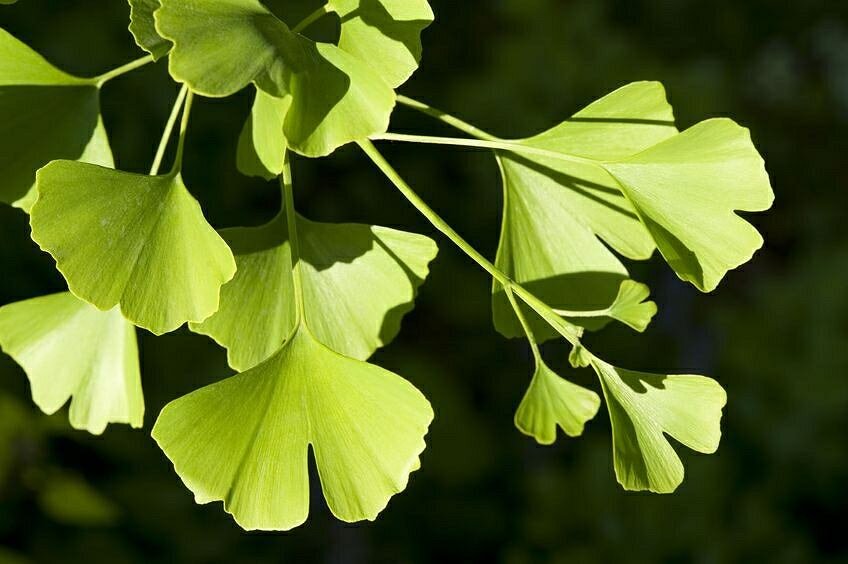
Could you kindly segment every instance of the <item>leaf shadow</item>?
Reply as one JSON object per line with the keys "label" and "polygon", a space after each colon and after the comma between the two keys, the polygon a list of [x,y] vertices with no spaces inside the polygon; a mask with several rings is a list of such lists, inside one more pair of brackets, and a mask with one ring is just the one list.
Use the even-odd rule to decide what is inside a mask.
{"label": "leaf shadow", "polygon": [[380,0],[360,0],[358,6],[353,10],[340,18],[342,24],[358,18],[365,24],[378,30],[387,37],[403,44],[418,61],[422,53],[422,47],[420,37],[421,30],[433,23],[428,20],[396,20],[388,11]]}

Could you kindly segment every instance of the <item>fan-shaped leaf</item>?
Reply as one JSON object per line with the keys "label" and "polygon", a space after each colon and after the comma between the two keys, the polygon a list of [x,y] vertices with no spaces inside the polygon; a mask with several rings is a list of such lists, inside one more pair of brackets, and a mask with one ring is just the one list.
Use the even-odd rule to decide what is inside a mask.
{"label": "fan-shaped leaf", "polygon": [[319,343],[305,327],[300,327],[279,352],[249,371],[187,395],[164,407],[152,433],[200,504],[220,500],[241,526],[247,529],[288,530],[304,522],[308,513],[309,491],[307,465],[308,450],[311,445],[324,493],[332,513],[344,521],[373,520],[393,495],[405,489],[410,472],[417,468],[433,412],[427,400],[410,383],[384,369],[339,355]]}
{"label": "fan-shaped leaf", "polygon": [[160,6],[159,0],[129,0],[131,10],[129,30],[133,36],[138,46],[152,55],[155,61],[167,55],[171,47],[170,42],[161,37],[155,29],[154,13]]}
{"label": "fan-shaped leaf", "polygon": [[139,371],[135,329],[116,309],[104,312],[66,292],[15,303],[0,308],[0,347],[23,367],[30,381],[34,402],[47,414],[56,413],[71,397],[70,420],[72,427],[100,435],[109,423],[128,423],[137,428],[142,426],[144,405]]}
{"label": "fan-shaped leaf", "polygon": [[237,164],[239,171],[248,176],[255,176],[270,180],[277,177],[282,173],[287,145],[283,130],[285,118],[291,105],[291,97],[276,98],[257,88],[254,103],[249,117],[245,124],[238,141]]}
{"label": "fan-shaped leaf", "polygon": [[682,463],[664,435],[668,435],[697,452],[714,453],[718,447],[721,435],[720,424],[722,410],[726,403],[726,393],[714,379],[695,375],[658,375],[619,369],[593,357],[592,363],[601,381],[612,425],[614,462],[617,479],[627,490],[648,490],[659,493],[671,493],[682,482],[684,474]]}
{"label": "fan-shaped leaf", "polygon": [[179,175],[151,176],[132,174],[70,161],[55,161],[39,171],[37,185],[39,196],[32,209],[31,222],[33,240],[52,255],[74,294],[104,310],[120,305],[125,316],[136,324],[156,334],[172,331],[187,321],[203,321],[218,309],[220,287],[234,276],[236,266],[230,249],[205,220],[198,203],[188,192]]}

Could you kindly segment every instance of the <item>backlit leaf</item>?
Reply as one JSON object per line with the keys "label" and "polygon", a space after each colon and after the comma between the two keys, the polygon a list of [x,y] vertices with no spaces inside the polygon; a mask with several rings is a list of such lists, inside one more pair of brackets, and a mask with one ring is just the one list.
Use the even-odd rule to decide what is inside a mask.
{"label": "backlit leaf", "polygon": [[100,435],[109,423],[127,423],[136,428],[142,427],[144,406],[139,370],[135,328],[123,318],[117,309],[104,312],[66,292],[7,305],[0,309],[0,347],[20,364],[29,378],[35,403],[47,414],[57,412],[71,397],[70,424],[76,428]]}
{"label": "backlit leaf", "polygon": [[279,176],[282,173],[287,143],[283,130],[285,118],[291,104],[291,97],[276,98],[257,88],[251,113],[244,126],[238,141],[237,164],[239,171],[248,176],[255,176],[270,180]]}
{"label": "backlit leaf", "polygon": [[161,37],[155,29],[154,13],[160,6],[159,0],[129,0],[131,10],[129,30],[132,34],[138,46],[152,55],[155,61],[168,54],[171,47],[170,42]]}
{"label": "backlit leaf", "polygon": [[38,198],[31,211],[32,239],[52,255],[74,294],[104,310],[119,306],[126,318],[156,334],[172,331],[187,321],[203,321],[218,310],[220,287],[234,276],[236,267],[232,254],[226,244],[206,221],[198,204],[185,187],[179,174],[152,176],[133,174],[70,161],[55,161],[38,172]]}

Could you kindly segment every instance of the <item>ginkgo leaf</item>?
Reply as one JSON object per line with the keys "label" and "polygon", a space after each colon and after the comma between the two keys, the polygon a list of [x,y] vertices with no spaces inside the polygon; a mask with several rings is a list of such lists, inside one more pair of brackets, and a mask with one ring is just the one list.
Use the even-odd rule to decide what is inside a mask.
{"label": "ginkgo leaf", "polygon": [[[602,161],[630,156],[676,134],[673,113],[661,84],[654,82],[636,82],[623,87],[588,106],[560,125],[540,135],[515,143],[549,151],[552,157],[499,151],[497,155],[504,183],[504,218],[496,265],[554,308],[575,311],[605,310],[614,302],[622,281],[628,278],[627,270],[606,245],[631,259],[645,259],[653,253],[654,243],[632,206],[624,196],[615,180],[601,165]],[[504,336],[517,337],[523,333],[499,285],[495,284],[493,304],[495,326]],[[532,319],[533,329],[542,340],[555,336],[554,332],[538,319]],[[604,324],[586,317],[578,322],[594,330]],[[574,157],[570,160],[558,158],[553,153]]]}
{"label": "ginkgo leaf", "polygon": [[747,262],[762,245],[763,239],[752,225],[734,211],[764,211],[771,207],[774,197],[763,160],[752,143],[749,131],[728,119],[711,119],[703,122],[637,155],[604,165],[618,181],[651,233],[665,259],[680,277],[706,292],[712,291],[728,271]]}
{"label": "ginkgo leaf", "polygon": [[56,161],[38,171],[38,198],[31,211],[32,238],[46,251],[52,255],[74,294],[105,311],[119,305],[123,314],[137,325],[157,334],[173,331],[185,322],[205,320],[218,309],[220,287],[234,277],[236,266],[231,251],[203,216],[201,208],[185,187],[179,174],[150,176],[128,173],[71,161]]}
{"label": "ginkgo leaf", "polygon": [[601,310],[586,312],[579,312],[554,309],[555,312],[567,318],[578,320],[582,317],[591,317],[601,319],[605,317],[617,320],[639,332],[643,332],[657,312],[657,305],[651,301],[646,301],[650,294],[650,290],[646,285],[630,280],[625,280],[621,284],[613,303],[607,308]]}
{"label": "ginkgo leaf", "polygon": [[171,47],[170,42],[161,37],[155,29],[154,13],[160,6],[159,0],[129,0],[131,9],[129,30],[133,36],[138,46],[152,55],[155,61],[167,55]]}
{"label": "ginkgo leaf", "polygon": [[72,76],[55,68],[43,58],[7,32],[0,28],[0,170],[4,171],[0,183],[0,201],[28,209],[35,197],[33,190],[37,170],[54,159],[81,160],[105,166],[114,166],[107,136],[100,117],[99,89],[93,81]]}
{"label": "ginkgo leaf", "polygon": [[341,25],[339,47],[375,69],[392,88],[396,88],[405,82],[415,71],[421,58],[422,48],[420,37],[422,31],[434,21],[434,15],[427,0],[329,0],[327,4],[340,17]]}
{"label": "ginkgo leaf", "polygon": [[276,98],[257,88],[254,103],[249,117],[246,121],[238,140],[237,165],[239,171],[248,176],[255,176],[271,180],[282,174],[287,144],[283,130],[285,118],[291,104],[291,97]]}
{"label": "ginkgo leaf", "polygon": [[319,343],[302,325],[280,351],[253,369],[175,400],[164,408],[152,433],[199,504],[220,501],[242,527],[249,530],[288,530],[305,522],[309,511],[308,452],[311,445],[325,498],[334,516],[348,522],[375,518],[392,496],[406,488],[410,472],[417,467],[433,412],[426,398],[406,380],[379,367],[341,356]]}
{"label": "ginkgo leaf", "polygon": [[548,445],[555,443],[558,425],[569,437],[576,437],[582,434],[586,423],[596,415],[600,406],[600,399],[596,393],[561,378],[540,360],[530,385],[515,415],[515,425],[522,433],[535,438],[539,444]]}
{"label": "ginkgo leaf", "polygon": [[170,72],[175,79],[188,84],[199,94],[216,97],[231,95],[252,83],[273,96],[280,98],[291,96],[291,106],[285,118],[284,133],[290,149],[308,156],[324,156],[344,144],[386,131],[395,102],[395,93],[376,70],[335,45],[314,42],[292,31],[257,0],[199,0],[189,3],[182,0],[161,0],[162,7],[155,13],[157,32],[174,43],[170,58]]}
{"label": "ginkgo leaf", "polygon": [[684,474],[683,465],[665,435],[700,453],[714,453],[717,449],[721,438],[720,422],[722,410],[726,403],[726,393],[714,379],[696,375],[658,375],[619,369],[593,357],[592,364],[599,376],[610,416],[613,433],[613,448],[615,472],[619,483],[627,490],[648,490],[658,493],[672,493],[682,481]]}
{"label": "ginkgo leaf", "polygon": [[0,309],[0,347],[23,367],[30,381],[34,402],[47,414],[55,413],[71,398],[70,423],[75,428],[101,435],[108,423],[127,423],[136,428],[142,427],[144,406],[139,369],[135,329],[116,309],[104,312],[66,292],[6,305]]}
{"label": "ginkgo leaf", "polygon": [[[425,236],[369,225],[318,223],[299,217],[298,224],[306,320],[319,341],[342,354],[365,361],[378,348],[390,342],[399,331],[402,317],[410,310],[418,288],[427,276],[429,263],[435,258],[438,250],[434,242]],[[228,349],[230,365],[240,371],[254,366],[276,352],[291,333],[296,321],[290,248],[285,214],[281,213],[274,221],[261,227],[224,230],[222,234],[235,253],[238,270],[234,280],[222,288],[220,310],[203,324],[191,324],[192,330],[209,336]]]}
{"label": "ginkgo leaf", "polygon": [[19,0],[0,0],[0,4],[5,5],[10,5],[15,3]]}

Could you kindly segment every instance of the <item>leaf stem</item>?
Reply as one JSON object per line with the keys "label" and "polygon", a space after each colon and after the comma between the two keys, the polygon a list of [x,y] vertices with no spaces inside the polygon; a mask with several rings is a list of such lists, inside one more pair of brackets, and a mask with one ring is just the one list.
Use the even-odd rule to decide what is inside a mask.
{"label": "leaf stem", "polygon": [[187,85],[183,85],[178,94],[173,106],[164,130],[150,171],[150,175],[154,176],[158,174],[166,150],[169,142],[180,111],[182,107],[188,91]]}
{"label": "leaf stem", "polygon": [[514,296],[512,288],[505,288],[505,293],[524,331],[532,351],[537,364],[541,363],[542,359],[538,344],[534,334],[520,306]]}
{"label": "leaf stem", "polygon": [[371,140],[378,140],[465,147],[507,151],[515,153],[524,153],[562,161],[597,164],[594,160],[531,146],[512,141],[496,141],[488,140],[414,135],[391,133],[371,136]]}
{"label": "leaf stem", "polygon": [[103,86],[106,82],[135,70],[153,62],[154,60],[152,55],[147,55],[123,65],[91,79],[94,84],[99,88]]}
{"label": "leaf stem", "polygon": [[193,100],[193,93],[188,89],[185,99],[182,116],[177,150],[171,173],[174,174],[178,173],[182,168],[185,143],[191,109]]}
{"label": "leaf stem", "polygon": [[495,141],[500,141],[500,139],[480,129],[461,119],[433,107],[427,104],[402,95],[398,95],[397,99],[399,103],[436,119],[441,122],[480,140]]}
{"label": "leaf stem", "polygon": [[438,230],[449,239],[507,290],[512,291],[543,318],[559,333],[572,344],[579,344],[582,330],[563,319],[553,312],[549,306],[518,284],[493,264],[467,242],[430,207],[406,182],[394,169],[370,141],[361,139],[358,144],[366,154],[383,173],[418,211]]}
{"label": "leaf stem", "polygon": [[292,30],[298,34],[320,19],[325,15],[332,13],[333,9],[327,4],[326,4],[316,10],[296,25]]}
{"label": "leaf stem", "polygon": [[290,153],[286,150],[283,169],[280,180],[283,191],[284,204],[291,252],[292,272],[295,300],[297,312],[297,326],[305,322],[305,312],[303,286],[302,282],[299,240],[293,193],[293,180],[290,161]]}

